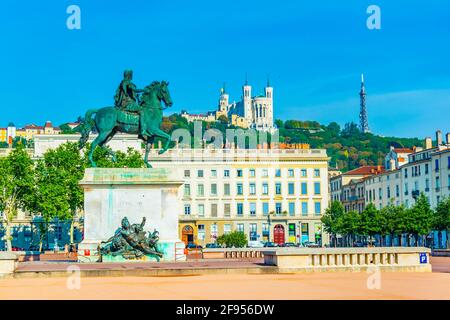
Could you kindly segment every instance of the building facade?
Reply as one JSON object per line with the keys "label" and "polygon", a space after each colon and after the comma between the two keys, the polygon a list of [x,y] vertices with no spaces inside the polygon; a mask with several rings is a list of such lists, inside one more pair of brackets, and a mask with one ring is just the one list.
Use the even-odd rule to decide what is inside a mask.
{"label": "building facade", "polygon": [[179,217],[179,236],[186,243],[196,243],[202,245],[215,242],[220,235],[236,230],[244,232],[250,241],[272,241],[278,243],[292,242],[296,243],[309,241],[327,244],[328,238],[323,233],[320,219],[328,205],[328,160],[325,150],[307,150],[257,149],[253,150],[227,149],[214,150],[202,149],[173,149],[160,156],[152,152],[151,161],[153,167],[177,170],[185,182],[180,191],[179,197],[183,203],[183,209]]}

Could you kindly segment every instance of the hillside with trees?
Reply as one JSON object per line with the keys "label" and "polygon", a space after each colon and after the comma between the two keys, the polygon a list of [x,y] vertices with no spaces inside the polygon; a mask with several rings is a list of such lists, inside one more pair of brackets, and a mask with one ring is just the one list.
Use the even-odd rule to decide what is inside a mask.
{"label": "hillside with trees", "polygon": [[[279,141],[282,142],[292,144],[304,143],[309,144],[311,148],[325,148],[330,159],[330,167],[336,167],[344,172],[365,165],[383,165],[385,156],[391,146],[405,148],[411,148],[414,146],[422,146],[422,140],[415,138],[384,137],[370,133],[361,133],[358,127],[355,123],[346,123],[343,129],[337,122],[332,122],[327,125],[323,125],[315,121],[281,120],[276,120],[275,123],[279,129]],[[176,114],[163,118],[162,129],[166,132],[171,132],[176,129],[180,128],[184,128],[190,131],[192,136],[194,132],[194,123],[188,123],[186,119]],[[203,122],[203,130],[210,129],[219,129],[225,138],[225,130],[231,128],[236,128],[228,125],[223,121],[216,122]]]}

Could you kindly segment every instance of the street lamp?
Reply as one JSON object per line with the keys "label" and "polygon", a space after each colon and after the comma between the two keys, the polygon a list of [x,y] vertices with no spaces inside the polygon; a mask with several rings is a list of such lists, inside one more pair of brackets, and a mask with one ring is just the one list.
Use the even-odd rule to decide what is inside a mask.
{"label": "street lamp", "polygon": [[270,215],[275,213],[272,211],[267,215],[268,223],[268,242],[270,242],[270,236],[271,228],[271,224]]}

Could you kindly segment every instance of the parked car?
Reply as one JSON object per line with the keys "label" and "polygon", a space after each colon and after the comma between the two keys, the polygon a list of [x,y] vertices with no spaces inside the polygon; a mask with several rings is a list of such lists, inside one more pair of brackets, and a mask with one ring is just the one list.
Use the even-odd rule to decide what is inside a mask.
{"label": "parked car", "polygon": [[192,243],[188,243],[190,244],[186,245],[186,249],[202,249],[202,246],[197,244]]}
{"label": "parked car", "polygon": [[264,247],[277,247],[279,246],[275,243],[271,242],[265,242],[264,245]]}
{"label": "parked car", "polygon": [[320,246],[314,242],[308,241],[304,242],[303,245],[304,247],[313,248],[317,248]]}
{"label": "parked car", "polygon": [[296,247],[298,246],[294,243],[290,242],[287,242],[283,244],[282,243],[281,247]]}
{"label": "parked car", "polygon": [[28,249],[28,251],[39,251],[39,245],[31,245]]}
{"label": "parked car", "polygon": [[205,248],[221,248],[221,246],[219,244],[215,243],[209,243],[207,244],[206,244]]}
{"label": "parked car", "polygon": [[359,241],[357,241],[353,243],[353,247],[367,247],[367,244],[363,242]]}
{"label": "parked car", "polygon": [[249,241],[247,245],[247,247],[252,248],[262,248],[264,247],[264,243],[261,241],[257,240],[255,241]]}

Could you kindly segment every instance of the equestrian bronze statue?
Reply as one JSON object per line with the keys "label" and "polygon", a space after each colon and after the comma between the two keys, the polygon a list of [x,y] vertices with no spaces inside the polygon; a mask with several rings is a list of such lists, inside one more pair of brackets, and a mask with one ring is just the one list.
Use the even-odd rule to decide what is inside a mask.
{"label": "equestrian bronze statue", "polygon": [[[163,153],[169,148],[170,142],[170,136],[160,129],[163,116],[163,110],[171,106],[172,102],[168,87],[169,83],[164,81],[154,81],[143,89],[137,89],[136,85],[132,82],[132,71],[128,70],[124,72],[124,78],[117,89],[114,98],[116,104],[112,107],[106,107],[98,109],[92,109],[87,111],[85,117],[81,119],[78,129],[81,133],[79,144],[81,150],[88,140],[90,132],[95,128],[98,135],[92,143],[88,156],[91,166],[96,168],[96,164],[93,158],[94,149],[98,146],[104,148],[105,144],[110,141],[117,132],[136,134],[145,144],[145,154],[144,161],[147,167],[151,168],[148,159],[149,148],[154,143],[154,139],[158,137],[166,140],[164,147],[159,151],[159,155]],[[112,152],[113,161],[116,161],[115,152]]]}

